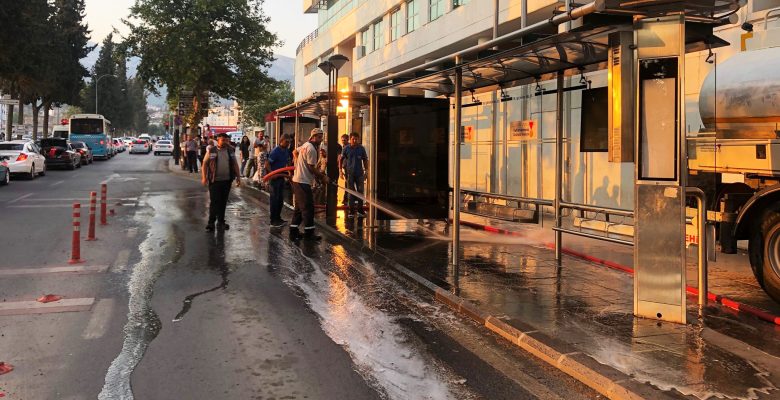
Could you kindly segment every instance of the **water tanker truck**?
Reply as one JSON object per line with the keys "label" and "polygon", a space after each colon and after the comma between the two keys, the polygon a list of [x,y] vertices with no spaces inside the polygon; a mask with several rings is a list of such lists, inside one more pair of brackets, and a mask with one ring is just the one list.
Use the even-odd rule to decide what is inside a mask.
{"label": "water tanker truck", "polygon": [[737,253],[739,241],[747,241],[749,260],[754,275],[761,287],[776,301],[780,301],[780,46],[736,53],[717,66],[704,81],[699,98],[699,112],[704,125],[699,132],[688,137],[689,185],[703,188],[709,197],[708,220],[716,225],[722,253]]}

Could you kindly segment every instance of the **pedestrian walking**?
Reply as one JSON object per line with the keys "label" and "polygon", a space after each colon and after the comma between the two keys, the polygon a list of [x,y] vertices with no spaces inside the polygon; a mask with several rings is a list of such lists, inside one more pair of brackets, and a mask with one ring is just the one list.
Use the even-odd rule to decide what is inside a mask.
{"label": "pedestrian walking", "polygon": [[295,203],[293,218],[291,222],[289,235],[291,240],[297,241],[302,237],[298,227],[304,223],[304,240],[318,241],[322,239],[314,233],[314,207],[312,187],[315,177],[319,178],[328,184],[328,177],[316,169],[318,149],[322,143],[323,137],[323,129],[316,128],[311,131],[309,140],[297,149],[295,153],[295,167],[292,185]]}
{"label": "pedestrian walking", "polygon": [[[349,146],[344,147],[341,160],[340,167],[344,174],[348,189],[363,195],[364,191],[365,172],[368,168],[368,159],[366,150],[360,143],[360,136],[356,133],[350,134],[350,141]],[[363,208],[363,201],[361,197],[350,193],[349,210],[348,216],[350,217],[356,214],[361,217],[365,216]]]}
{"label": "pedestrian walking", "polygon": [[266,144],[263,130],[257,131],[256,137],[252,145],[253,158],[252,156],[246,170],[246,177],[251,178],[259,169],[258,161],[260,154],[262,150],[261,147]]}
{"label": "pedestrian walking", "polygon": [[251,143],[248,137],[244,135],[241,140],[239,147],[241,155],[241,169],[239,170],[243,176],[246,165],[250,158],[250,145]]}
{"label": "pedestrian walking", "polygon": [[195,136],[191,135],[185,144],[187,164],[190,173],[198,173],[198,153],[199,147]]}
{"label": "pedestrian walking", "polygon": [[[270,191],[270,221],[271,227],[276,228],[282,227],[287,222],[282,219],[281,215],[284,199],[285,176],[272,176],[268,183]],[[279,140],[279,144],[270,153],[265,164],[265,169],[270,173],[288,166],[290,162],[288,148],[291,141],[289,135],[282,135]]]}
{"label": "pedestrian walking", "polygon": [[210,202],[208,222],[206,230],[211,231],[215,229],[215,222],[220,229],[228,230],[229,226],[225,220],[226,208],[232,184],[234,179],[239,187],[241,183],[239,167],[233,150],[230,145],[230,138],[226,133],[218,134],[216,145],[209,145],[204,160],[202,171],[202,184],[209,187]]}
{"label": "pedestrian walking", "polygon": [[201,163],[205,162],[205,155],[210,142],[210,140],[206,137],[205,136],[201,137],[199,135],[199,144],[200,154],[199,156]]}

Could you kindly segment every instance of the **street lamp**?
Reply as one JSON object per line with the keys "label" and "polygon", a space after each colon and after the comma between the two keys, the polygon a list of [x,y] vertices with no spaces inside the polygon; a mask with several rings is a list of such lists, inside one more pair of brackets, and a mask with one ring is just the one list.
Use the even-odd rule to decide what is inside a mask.
{"label": "street lamp", "polygon": [[[319,64],[318,68],[328,76],[328,103],[327,152],[328,156],[327,161],[327,170],[329,179],[333,182],[338,182],[339,173],[337,159],[338,131],[337,97],[338,95],[338,71],[350,60],[346,57],[339,54],[335,54],[325,61]],[[328,224],[335,224],[336,220],[337,188],[337,184],[332,184],[327,186],[327,197],[326,220]]]}
{"label": "street lamp", "polygon": [[96,79],[95,84],[95,114],[98,114],[98,92],[99,94],[98,87],[99,81],[103,78],[110,76],[115,78],[117,77],[113,74],[104,74]]}

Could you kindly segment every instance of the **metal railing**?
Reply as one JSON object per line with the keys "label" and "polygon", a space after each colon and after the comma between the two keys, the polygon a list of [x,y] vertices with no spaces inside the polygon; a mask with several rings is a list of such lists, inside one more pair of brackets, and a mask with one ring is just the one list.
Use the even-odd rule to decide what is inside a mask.
{"label": "metal railing", "polygon": [[698,270],[698,302],[700,307],[706,305],[707,301],[708,287],[708,281],[707,277],[708,269],[707,246],[708,245],[707,234],[707,207],[706,196],[702,189],[686,187],[686,195],[696,198],[697,204],[697,209],[698,213],[697,224],[699,238],[697,246]]}
{"label": "metal railing", "polygon": [[318,36],[319,29],[315,29],[315,30],[304,38],[298,46],[296,50],[296,55],[298,55],[303,48],[304,47],[315,40]]}

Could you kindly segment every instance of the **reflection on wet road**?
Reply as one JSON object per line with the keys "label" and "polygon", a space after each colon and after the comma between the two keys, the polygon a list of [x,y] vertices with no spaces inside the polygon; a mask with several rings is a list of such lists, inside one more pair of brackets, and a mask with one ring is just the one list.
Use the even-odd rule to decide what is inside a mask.
{"label": "reflection on wet road", "polygon": [[225,261],[224,239],[224,231],[221,230],[216,232],[216,236],[210,236],[209,241],[207,265],[211,266],[215,266],[219,269],[222,282],[217,286],[189,295],[184,299],[181,311],[173,318],[173,322],[180,322],[191,308],[194,299],[205,294],[213,292],[222,289],[228,288],[230,270]]}

